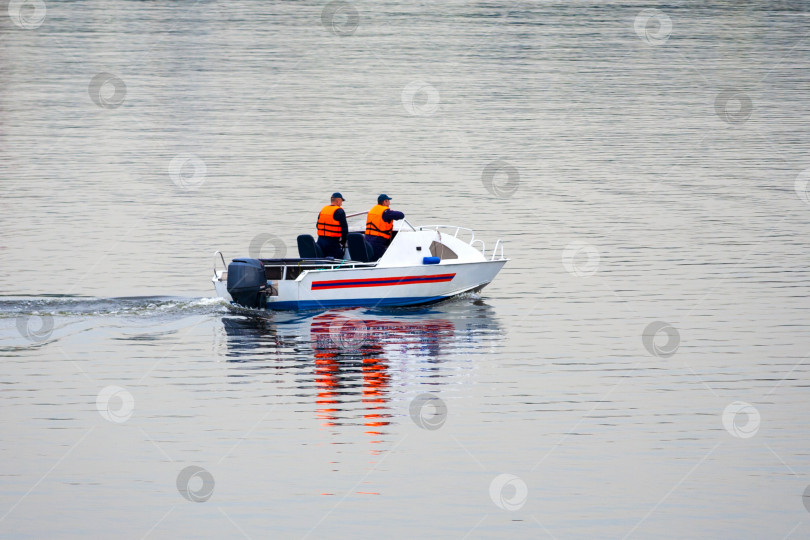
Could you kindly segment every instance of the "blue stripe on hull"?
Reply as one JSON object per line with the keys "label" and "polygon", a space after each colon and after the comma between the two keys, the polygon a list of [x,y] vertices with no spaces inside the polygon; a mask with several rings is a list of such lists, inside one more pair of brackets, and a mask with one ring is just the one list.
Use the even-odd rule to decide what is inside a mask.
{"label": "blue stripe on hull", "polygon": [[317,301],[296,301],[268,302],[266,308],[269,310],[309,310],[340,307],[396,306],[408,306],[438,302],[445,299],[450,298],[450,296],[434,296],[432,297],[394,297],[370,299],[341,299]]}

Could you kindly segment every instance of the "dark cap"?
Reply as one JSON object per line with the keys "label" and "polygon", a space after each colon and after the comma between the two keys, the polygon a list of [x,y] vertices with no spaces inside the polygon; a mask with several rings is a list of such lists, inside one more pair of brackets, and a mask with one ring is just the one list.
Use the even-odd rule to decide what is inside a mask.
{"label": "dark cap", "polygon": [[383,201],[387,200],[391,200],[391,197],[390,197],[385,194],[382,194],[378,196],[377,201],[378,204],[382,204]]}
{"label": "dark cap", "polygon": [[336,192],[331,195],[331,198],[339,198],[345,201],[345,199],[340,192]]}

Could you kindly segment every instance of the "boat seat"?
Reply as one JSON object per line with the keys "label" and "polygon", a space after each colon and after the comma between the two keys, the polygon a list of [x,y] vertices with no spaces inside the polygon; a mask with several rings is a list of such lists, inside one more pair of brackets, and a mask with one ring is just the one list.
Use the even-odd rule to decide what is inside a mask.
{"label": "boat seat", "polygon": [[299,256],[302,258],[323,258],[323,254],[321,249],[315,241],[312,235],[305,234],[297,236],[297,241]]}
{"label": "boat seat", "polygon": [[362,262],[371,262],[374,260],[373,255],[373,251],[370,245],[366,242],[364,234],[360,233],[349,233],[348,235],[347,242],[350,254],[352,260]]}

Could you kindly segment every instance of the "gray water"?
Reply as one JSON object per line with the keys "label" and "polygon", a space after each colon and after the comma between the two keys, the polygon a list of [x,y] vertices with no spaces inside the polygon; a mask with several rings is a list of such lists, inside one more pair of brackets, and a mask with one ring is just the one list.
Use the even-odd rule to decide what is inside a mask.
{"label": "gray water", "polygon": [[[0,6],[0,408],[0,532],[4,537],[491,538],[807,538],[810,534],[808,399],[809,233],[810,10],[805,2],[620,3],[608,2],[374,2],[146,1],[4,2]],[[295,235],[311,233],[317,212],[335,189],[344,193],[347,211],[367,211],[381,191],[415,224],[450,223],[473,228],[490,250],[499,237],[511,262],[483,292],[425,308],[265,314],[233,309],[216,299],[210,281],[215,249],[229,257],[295,255]]]}

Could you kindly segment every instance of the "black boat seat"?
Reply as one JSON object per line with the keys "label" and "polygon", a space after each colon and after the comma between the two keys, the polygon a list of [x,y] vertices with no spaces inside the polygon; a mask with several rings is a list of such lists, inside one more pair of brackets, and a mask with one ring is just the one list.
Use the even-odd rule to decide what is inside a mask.
{"label": "black boat seat", "polygon": [[370,245],[366,241],[364,235],[361,233],[348,233],[347,243],[352,260],[362,262],[373,262],[373,251]]}
{"label": "black boat seat", "polygon": [[297,241],[299,256],[302,258],[323,258],[323,254],[321,249],[315,241],[312,235],[305,234],[297,236]]}

